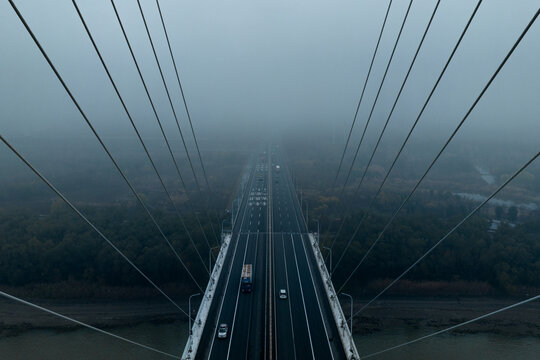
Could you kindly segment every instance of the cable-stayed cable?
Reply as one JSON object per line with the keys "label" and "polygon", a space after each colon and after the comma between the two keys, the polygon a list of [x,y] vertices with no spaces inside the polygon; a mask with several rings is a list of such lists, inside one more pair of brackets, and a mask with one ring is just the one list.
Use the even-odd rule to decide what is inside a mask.
{"label": "cable-stayed cable", "polygon": [[162,135],[166,143],[169,153],[170,154],[174,164],[181,183],[187,195],[188,191],[180,171],[178,164],[174,155],[167,136],[166,135],[163,126],[156,109],[141,71],[138,63],[135,56],[126,32],[124,28],[123,23],[120,17],[115,4],[113,0],[111,0],[111,3],[125,40],[133,60],[149,101],[156,119]]}
{"label": "cable-stayed cable", "polygon": [[[355,198],[361,186],[378,148],[388,125],[391,117],[398,102],[415,62],[429,30],[440,3],[440,0],[438,0],[435,6],[420,42],[403,81],[397,95],[390,112],[386,120],[383,128],[379,136],[375,146],[370,156],[370,158],[364,170],[360,181],[354,193]],[[374,196],[373,196],[357,227],[358,229],[370,212],[371,208],[378,193]],[[339,236],[343,227],[343,221],[333,242],[332,247]],[[376,101],[376,99],[371,110],[373,112]],[[382,86],[382,81],[379,90],[379,92]],[[356,231],[352,238],[354,238]]]}
{"label": "cable-stayed cable", "polygon": [[392,0],[390,0],[388,5],[384,19],[378,38],[377,42],[371,61],[364,83],[360,98],[359,99],[353,119],[348,135],[344,149],[342,153],[341,157],[334,181],[333,187],[335,187],[342,165],[354,126],[357,119],[358,114],[359,110],[364,94],[371,72],[373,65],[384,30],[390,9],[392,4]]}
{"label": "cable-stayed cable", "polygon": [[356,188],[354,195],[356,196],[362,184],[368,170],[371,164],[379,145],[388,125],[392,115],[400,98],[400,97],[414,65],[419,52],[422,46],[426,36],[429,30],[440,3],[441,0],[437,0],[437,2],[435,6],[429,21],[418,46],[412,61],[409,67],[405,77],[399,90],[390,112],[386,120],[383,128],[379,136],[376,144],[372,152],[369,160],[365,168],[360,181]]}
{"label": "cable-stayed cable", "polygon": [[182,84],[180,78],[179,73],[174,56],[172,50],[168,34],[164,20],[159,2],[159,0],[156,0],[156,3],[165,35],[169,51],[172,61],[178,83],[182,98],[188,121],[190,125],[191,131],[194,141],[198,155],[198,156],[205,180],[207,186],[209,190],[211,189],[209,183],[206,171],[198,143],[197,137],[196,137],[190,113],[188,107]]}
{"label": "cable-stayed cable", "polygon": [[[212,190],[209,183],[205,165],[203,161],[198,142],[194,129],[190,113],[183,88],[180,78],[178,68],[173,54],[172,49],[163,16],[159,0],[156,0],[156,5],[159,13],[162,26],[165,36],[171,58],[175,72],[182,99],[194,141],[205,182],[209,192],[209,196],[212,196]],[[218,237],[213,226],[207,211],[205,212],[209,221],[210,226],[217,242]],[[207,196],[207,207],[209,207],[209,199]],[[216,213],[216,217],[219,224],[219,218]]]}
{"label": "cable-stayed cable", "polygon": [[149,40],[156,63],[162,80],[171,109],[184,147],[188,161],[194,177],[197,188],[200,192],[200,187],[195,171],[184,137],[183,133],[180,126],[179,122],[169,91],[168,87],[166,83],[159,59],[157,55],[153,41],[147,24],[145,15],[141,5],[140,0],[137,0],[138,7],[143,21],[147,36]]}
{"label": "cable-stayed cable", "polygon": [[415,192],[424,179],[450,143],[462,126],[485,93],[499,73],[524,37],[537,18],[540,11],[540,8],[532,18],[496,70],[468,110],[458,125],[452,133],[436,156],[432,161],[422,176],[415,185],[411,191],[400,205],[378,236],[376,240],[369,249],[355,269],[353,271],[347,280],[353,275],[376,244],[382,237],[399,212]]}
{"label": "cable-stayed cable", "polygon": [[0,140],[28,167],[54,192],[83,220],[104,240],[129,264],[148,282],[179,310],[187,316],[190,316],[157,285],[136,265],[118,248],[114,244],[111,240],[100,231],[72,202],[68,200],[66,196],[61,192],[43,175],[16,149],[0,134]]}
{"label": "cable-stayed cable", "polygon": [[[113,0],[111,0],[114,12],[121,29],[122,33],[127,45],[131,56],[134,63],[140,79],[143,86],[148,99],[161,132],[167,146],[168,151],[176,170],[185,193],[189,200],[189,194],[185,183],[181,174],[179,166],[177,161],[174,155],[167,136],[165,132],[160,118],[158,114],[151,96],[134,53],[130,42],[118,12],[115,4]],[[209,248],[210,246],[209,242],[208,244]]]}
{"label": "cable-stayed cable", "polygon": [[208,269],[198,250],[192,237],[176,205],[172,199],[171,195],[167,189],[161,176],[158,171],[154,161],[151,156],[143,139],[128,109],[108,69],[93,37],[75,0],[71,0],[91,42],[109,79],[122,106],[139,140],[153,169],[157,176],[168,198],[174,209],[179,220],[191,243],[199,257],[201,263],[208,273],[210,273],[210,269]]}
{"label": "cable-stayed cable", "polygon": [[0,291],[0,295],[6,298],[31,307],[71,322],[97,332],[117,339],[153,352],[158,354],[177,359],[181,359],[182,357],[168,353],[143,344],[120,336],[101,329],[67,316],[33,303],[27,301],[2,291]]}
{"label": "cable-stayed cable", "polygon": [[[385,70],[374,101],[363,131],[355,153],[348,172],[344,183],[340,193],[340,198],[342,197],[348,182],[357,157],[361,146],[364,139],[365,134],[370,121],[382,88],[391,63],[404,27],[408,17],[411,6],[413,2],[411,0],[408,7],[400,27],[399,32],[397,37]],[[421,46],[428,31],[436,11],[439,5],[440,1],[439,0],[432,14],[427,27],[421,40],[411,65],[408,71],[402,86],[399,92],[398,99],[405,84],[413,66]],[[360,183],[362,183],[363,179],[377,149],[388,124],[389,118],[388,118],[380,135],[374,150],[363,174]],[[329,248],[333,248],[343,229],[347,217],[345,213],[338,230]],[[356,196],[357,191],[353,194]]]}
{"label": "cable-stayed cable", "polygon": [[387,64],[381,81],[374,101],[371,108],[369,115],[364,127],[360,140],[358,144],[352,161],[350,166],[344,183],[341,191],[340,198],[344,192],[350,178],[351,173],[355,164],[357,157],[365,136],[368,127],[378,100],[388,72],[390,67],[404,27],[408,18],[409,13],[414,0],[410,0],[408,7],[403,20]]}
{"label": "cable-stayed cable", "polygon": [[[460,35],[453,49],[444,66],[421,109],[406,137],[401,146],[385,176],[373,198],[372,198],[368,207],[368,212],[371,207],[375,199],[377,198],[390,175],[402,152],[408,142],[420,119],[446,71],[465,35],[483,0],[479,0]],[[358,223],[358,224],[350,239],[346,248],[350,245],[358,232],[363,222],[363,220]],[[335,244],[337,237],[333,241],[332,246]],[[359,188],[357,187],[355,194],[358,192]],[[365,215],[362,219],[366,218]]]}
{"label": "cable-stayed cable", "polygon": [[[139,203],[143,208],[157,229],[185,270],[198,288],[202,291],[202,289],[190,271],[172,245],[140,196],[135,190],[133,186],[126,176],[113,156],[91,123],[72,93],[43,48],[40,43],[13,1],[14,0],[9,0],[10,3],[20,20],[52,70],[70,98],[89,127],[103,149],[134,195]],[[2,136],[2,140],[8,145],[8,144]],[[10,146],[11,150],[16,150],[15,149]]]}
{"label": "cable-stayed cable", "polygon": [[[461,226],[465,222],[486,204],[490,200],[504,188],[509,183],[540,156],[540,152],[538,152],[496,190],[457,224],[446,234],[404,271],[372,299],[361,308],[355,315],[362,311],[383,294],[391,287],[411,270],[426,257]],[[343,288],[343,285],[338,292]]]}
{"label": "cable-stayed cable", "polygon": [[[112,5],[117,19],[121,28],[123,35],[129,50],[146,93],[161,131],[168,148],[168,150],[172,159],[186,195],[189,200],[189,194],[186,185],[180,172],[178,163],[174,156],[160,119],[158,115],[154,104],[135,56],[126,32],[114,2],[115,1],[111,0]],[[197,187],[200,194],[200,188],[197,179],[195,175],[194,168],[185,143],[182,131],[181,130],[179,124],[168,90],[155,49],[152,39],[150,35],[142,9],[139,3],[139,8],[141,12],[147,33],[162,80],[177,124],[188,159],[196,181],[197,181]],[[217,237],[211,220],[207,213],[206,213],[212,231],[217,241]],[[204,236],[210,249],[210,245],[203,230]]]}
{"label": "cable-stayed cable", "polygon": [[394,350],[438,335],[451,331],[455,329],[486,318],[497,314],[520,306],[540,299],[540,295],[536,295],[527,299],[513,304],[488,313],[466,321],[460,323],[441,330],[435,332],[398,345],[387,348],[386,349],[362,356],[363,359],[372,357]]}

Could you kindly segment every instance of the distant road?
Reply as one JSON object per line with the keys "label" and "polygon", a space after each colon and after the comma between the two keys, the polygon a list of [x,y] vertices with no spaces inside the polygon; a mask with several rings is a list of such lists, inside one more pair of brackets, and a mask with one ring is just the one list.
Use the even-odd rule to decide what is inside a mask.
{"label": "distant road", "polygon": [[[346,359],[344,353],[308,239],[306,229],[287,168],[277,150],[273,149],[260,154],[249,178],[246,192],[239,211],[228,253],[203,335],[196,359]],[[244,264],[253,264],[253,293],[240,292],[240,275]],[[228,324],[228,335],[226,339],[217,339],[217,328],[220,324]],[[279,299],[280,289],[286,289],[288,299]]]}

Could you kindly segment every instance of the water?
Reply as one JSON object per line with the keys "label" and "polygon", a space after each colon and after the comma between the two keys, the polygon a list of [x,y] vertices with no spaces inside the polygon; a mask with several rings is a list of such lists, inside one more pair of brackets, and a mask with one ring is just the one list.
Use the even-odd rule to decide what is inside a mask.
{"label": "water", "polygon": [[[488,333],[468,334],[452,334],[446,333],[369,358],[380,360],[402,360],[406,359],[425,360],[476,359],[505,360],[509,359],[532,360],[539,360],[540,348],[540,337],[514,337]],[[355,342],[361,357],[421,337],[437,330],[430,329],[394,329],[390,331],[384,331],[367,335],[355,335]]]}
{"label": "water", "polygon": [[[90,360],[102,359],[115,360],[125,359],[134,360],[161,360],[170,358],[149,351],[88,329],[78,329],[80,330],[58,332],[53,330],[32,330],[17,336],[0,338],[0,359],[13,360],[67,360],[71,359]],[[106,329],[115,334],[181,357],[188,334],[188,325],[184,322],[176,322],[169,324],[157,324],[147,323],[129,327]]]}
{"label": "water", "polygon": [[[68,359],[93,360],[98,359],[121,360],[160,360],[168,358],[85,329],[62,332],[50,330],[31,330],[18,336],[0,338],[0,360],[49,360]],[[417,360],[484,359],[499,360],[506,359],[537,360],[540,353],[540,337],[509,337],[493,334],[445,334],[372,358],[382,360],[413,359]],[[181,355],[187,336],[187,325],[184,321],[168,324],[145,324],[129,327],[109,329],[114,333],[176,355]],[[361,356],[417,338],[434,330],[418,329],[394,329],[390,331],[377,332],[372,334],[354,336]]]}

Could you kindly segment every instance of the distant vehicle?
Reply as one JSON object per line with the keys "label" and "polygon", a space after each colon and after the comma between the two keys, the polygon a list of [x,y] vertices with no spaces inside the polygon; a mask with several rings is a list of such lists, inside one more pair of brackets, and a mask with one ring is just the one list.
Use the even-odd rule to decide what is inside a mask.
{"label": "distant vehicle", "polygon": [[279,293],[279,298],[282,299],[287,299],[287,294],[285,289],[281,289]]}
{"label": "distant vehicle", "polygon": [[280,166],[278,165],[276,165],[276,170],[280,171],[278,170],[280,170]]}
{"label": "distant vehicle", "polygon": [[227,338],[228,334],[228,325],[226,324],[220,324],[218,329],[218,333],[217,335],[219,339],[223,339]]}
{"label": "distant vehicle", "polygon": [[252,290],[252,265],[250,264],[244,264],[242,271],[241,278],[241,291],[244,293],[250,293]]}

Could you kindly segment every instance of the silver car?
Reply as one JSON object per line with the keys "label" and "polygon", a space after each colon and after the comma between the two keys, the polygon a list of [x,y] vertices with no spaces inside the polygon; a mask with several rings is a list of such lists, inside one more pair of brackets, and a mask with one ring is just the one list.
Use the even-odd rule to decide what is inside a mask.
{"label": "silver car", "polygon": [[279,298],[282,299],[287,299],[287,293],[285,289],[281,289],[279,293]]}
{"label": "silver car", "polygon": [[217,336],[219,339],[223,339],[227,338],[228,332],[228,325],[226,324],[220,324],[218,330]]}

